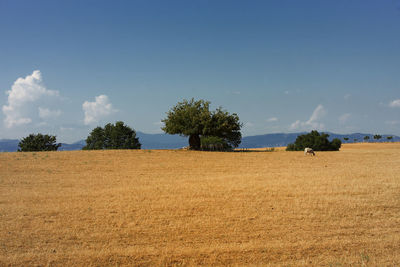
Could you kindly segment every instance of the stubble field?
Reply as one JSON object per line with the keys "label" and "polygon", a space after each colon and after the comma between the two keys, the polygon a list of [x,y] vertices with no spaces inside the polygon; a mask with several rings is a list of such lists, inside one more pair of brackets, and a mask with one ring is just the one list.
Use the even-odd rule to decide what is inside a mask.
{"label": "stubble field", "polygon": [[231,153],[180,151],[121,151],[92,151],[13,153],[0,153],[0,265],[39,266],[197,265],[344,266],[400,266],[400,143],[384,144],[358,144],[344,145],[340,152],[317,152],[316,157],[304,156],[302,152],[237,152]]}

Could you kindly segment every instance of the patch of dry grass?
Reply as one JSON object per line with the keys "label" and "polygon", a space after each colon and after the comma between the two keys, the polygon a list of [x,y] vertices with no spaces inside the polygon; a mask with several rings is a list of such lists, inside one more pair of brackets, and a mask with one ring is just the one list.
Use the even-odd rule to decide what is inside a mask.
{"label": "patch of dry grass", "polygon": [[147,265],[309,265],[328,266],[361,265],[400,265],[400,143],[385,144],[366,144],[344,145],[340,152],[318,152],[316,157],[304,156],[302,152],[287,152],[278,149],[274,152],[240,153],[177,151],[93,151],[14,153],[0,153],[0,265],[58,265],[63,266],[80,265],[84,266]]}

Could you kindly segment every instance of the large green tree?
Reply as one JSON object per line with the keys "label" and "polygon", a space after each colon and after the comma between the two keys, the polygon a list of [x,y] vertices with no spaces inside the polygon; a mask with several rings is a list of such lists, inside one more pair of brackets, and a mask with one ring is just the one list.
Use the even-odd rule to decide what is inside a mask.
{"label": "large green tree", "polygon": [[128,126],[121,121],[119,121],[114,124],[108,123],[104,128],[100,127],[96,127],[89,135],[86,140],[86,146],[82,148],[85,150],[111,149],[140,149],[141,145],[138,138],[136,136],[136,132]]}
{"label": "large green tree", "polygon": [[176,105],[167,112],[167,118],[163,119],[164,127],[161,127],[163,131],[169,134],[177,134],[189,137],[189,145],[191,149],[197,150],[201,148],[201,141],[200,137],[211,136],[218,137],[222,139],[233,148],[238,146],[241,141],[241,134],[240,130],[242,126],[236,113],[230,114],[221,108],[219,108],[214,111],[209,111],[210,101],[200,100],[196,101],[192,98],[191,100],[184,100]]}
{"label": "large green tree", "polygon": [[60,143],[56,144],[56,136],[46,135],[48,134],[44,135],[39,133],[37,134],[31,134],[20,141],[18,145],[19,149],[17,150],[21,152],[32,151],[57,151],[57,150],[61,145]]}

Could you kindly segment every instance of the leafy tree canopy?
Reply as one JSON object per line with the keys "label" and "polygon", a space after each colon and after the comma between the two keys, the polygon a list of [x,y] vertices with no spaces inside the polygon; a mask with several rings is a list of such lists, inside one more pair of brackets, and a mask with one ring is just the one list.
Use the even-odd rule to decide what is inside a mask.
{"label": "leafy tree canopy", "polygon": [[237,113],[230,114],[226,111],[222,110],[222,108],[218,108],[211,113],[211,118],[205,128],[203,132],[203,136],[215,136],[223,139],[230,147],[234,148],[238,147],[241,142],[241,132],[240,132],[242,125],[239,120]]}
{"label": "leafy tree canopy", "polygon": [[202,100],[196,101],[192,98],[190,101],[186,100],[181,101],[169,111],[167,113],[167,118],[161,121],[164,123],[163,131],[169,134],[178,134],[182,136],[189,136],[189,144],[191,149],[200,149],[201,145],[200,136],[213,136],[221,138],[231,147],[237,147],[241,141],[241,134],[240,130],[242,125],[239,121],[238,115],[234,113],[230,114],[221,108],[211,111],[209,109],[210,102]]}
{"label": "leafy tree canopy", "polygon": [[340,139],[336,138],[331,141],[328,140],[329,135],[325,133],[320,133],[315,130],[307,134],[301,135],[298,136],[294,144],[289,144],[285,150],[292,151],[302,151],[307,147],[311,148],[316,151],[337,151],[341,148],[341,143]]}
{"label": "leafy tree canopy", "polygon": [[141,149],[141,144],[136,136],[136,132],[128,126],[121,121],[119,121],[114,124],[108,123],[104,128],[100,127],[96,127],[89,135],[86,140],[86,146],[82,148],[85,150],[111,149]]}
{"label": "leafy tree canopy", "polygon": [[31,134],[20,141],[18,145],[19,149],[17,150],[21,152],[32,151],[57,151],[57,149],[62,145],[56,143],[56,136],[46,135],[48,134],[44,135],[39,133],[37,134]]}

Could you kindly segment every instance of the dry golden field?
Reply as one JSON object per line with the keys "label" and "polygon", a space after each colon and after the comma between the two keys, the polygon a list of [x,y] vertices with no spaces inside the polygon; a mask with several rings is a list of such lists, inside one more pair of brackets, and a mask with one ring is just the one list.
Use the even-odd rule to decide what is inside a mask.
{"label": "dry golden field", "polygon": [[0,153],[0,266],[105,266],[138,265],[148,266],[169,265],[344,266],[400,266],[400,143],[344,145],[340,152],[317,152],[316,157],[304,156],[302,152],[238,152],[148,151],[93,151],[14,153]]}

